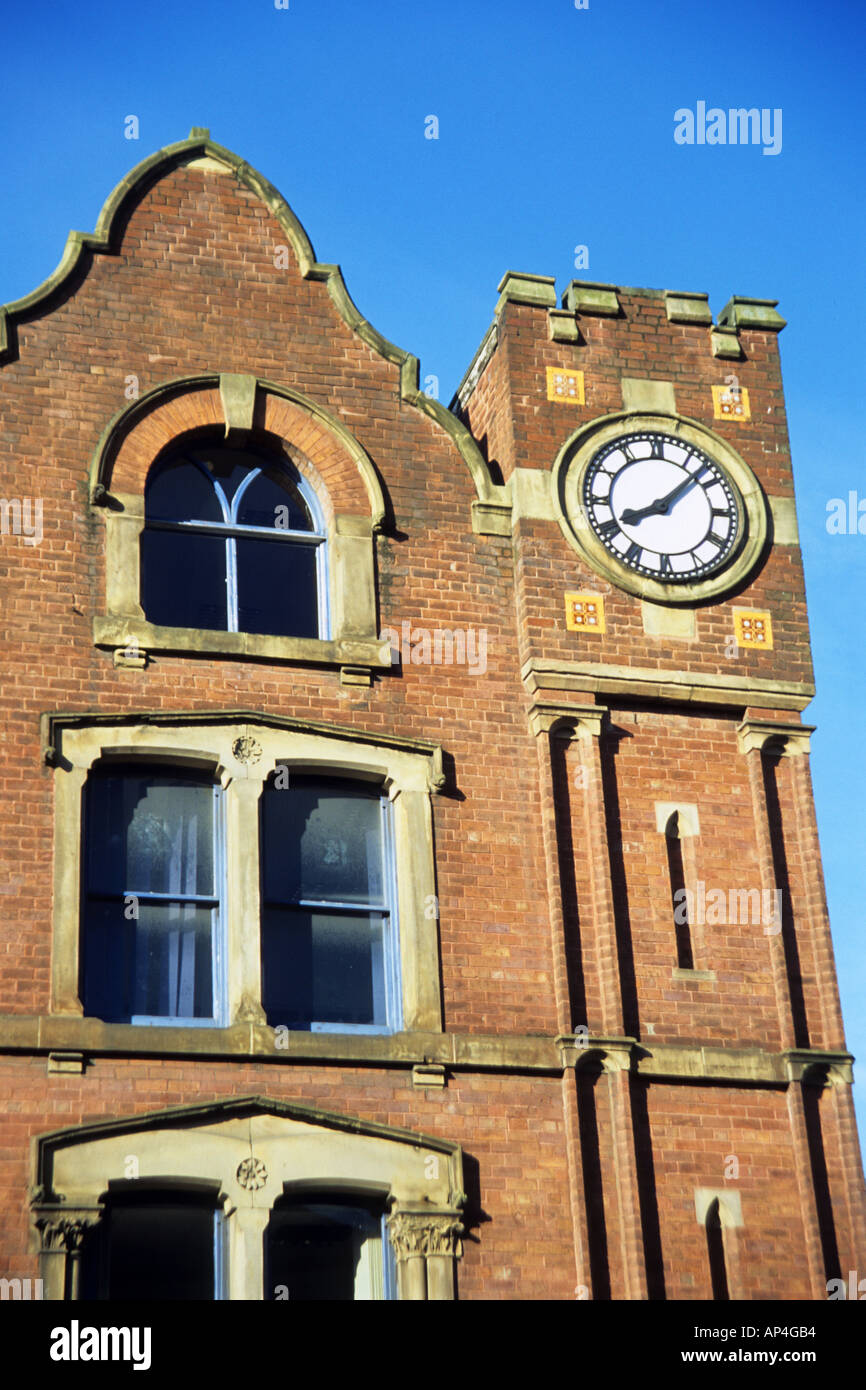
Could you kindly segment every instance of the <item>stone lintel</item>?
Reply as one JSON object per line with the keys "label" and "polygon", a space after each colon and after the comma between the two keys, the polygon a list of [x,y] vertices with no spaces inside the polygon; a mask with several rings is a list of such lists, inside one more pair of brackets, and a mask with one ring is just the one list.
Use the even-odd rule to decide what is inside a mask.
{"label": "stone lintel", "polygon": [[698,807],[695,803],[656,801],[654,805],[656,817],[656,830],[662,834],[666,834],[668,825],[673,814],[677,814],[677,838],[700,836],[700,825]]}
{"label": "stone lintel", "polygon": [[528,692],[571,690],[585,694],[646,698],[682,703],[713,704],[736,708],[756,707],[800,711],[811,701],[815,692],[812,684],[788,682],[651,668],[618,666],[605,663],[543,661],[531,657],[522,667],[522,677]]}

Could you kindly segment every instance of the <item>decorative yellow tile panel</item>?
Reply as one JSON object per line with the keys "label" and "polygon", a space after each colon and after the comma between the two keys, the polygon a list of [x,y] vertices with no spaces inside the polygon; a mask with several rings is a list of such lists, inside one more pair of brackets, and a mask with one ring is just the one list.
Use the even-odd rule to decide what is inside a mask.
{"label": "decorative yellow tile panel", "polygon": [[711,386],[715,419],[731,419],[741,422],[746,422],[751,420],[749,393],[746,388],[735,388],[724,384],[724,386]]}
{"label": "decorative yellow tile panel", "polygon": [[773,637],[770,613],[766,611],[756,610],[734,609],[735,638],[738,646],[755,649],[773,649]]}
{"label": "decorative yellow tile panel", "polygon": [[580,631],[599,635],[605,633],[606,627],[603,596],[597,594],[579,593],[565,593],[567,630]]}
{"label": "decorative yellow tile panel", "polygon": [[549,367],[546,369],[547,383],[547,399],[551,401],[575,405],[581,405],[585,404],[584,389],[584,376],[583,371]]}

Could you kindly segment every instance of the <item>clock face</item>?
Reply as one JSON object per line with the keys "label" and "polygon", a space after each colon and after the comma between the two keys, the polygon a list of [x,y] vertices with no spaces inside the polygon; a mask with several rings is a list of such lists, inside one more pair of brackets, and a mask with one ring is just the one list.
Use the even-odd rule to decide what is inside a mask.
{"label": "clock face", "polygon": [[635,573],[668,584],[695,583],[717,572],[732,556],[742,535],[742,505],[725,471],[704,452],[683,440],[655,432],[634,432],[609,442],[593,456],[584,474],[582,503],[592,529],[610,554]]}

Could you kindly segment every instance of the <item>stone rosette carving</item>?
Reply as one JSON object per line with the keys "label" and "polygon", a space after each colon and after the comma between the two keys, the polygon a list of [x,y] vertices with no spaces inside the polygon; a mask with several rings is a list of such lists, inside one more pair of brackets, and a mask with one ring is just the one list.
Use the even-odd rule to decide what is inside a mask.
{"label": "stone rosette carving", "polygon": [[242,764],[249,764],[259,762],[263,751],[261,744],[254,738],[250,736],[241,736],[234,740],[232,747],[232,753],[236,761]]}
{"label": "stone rosette carving", "polygon": [[244,1159],[240,1162],[236,1171],[236,1177],[240,1186],[249,1191],[257,1191],[266,1185],[268,1178],[266,1166],[261,1159],[252,1156]]}

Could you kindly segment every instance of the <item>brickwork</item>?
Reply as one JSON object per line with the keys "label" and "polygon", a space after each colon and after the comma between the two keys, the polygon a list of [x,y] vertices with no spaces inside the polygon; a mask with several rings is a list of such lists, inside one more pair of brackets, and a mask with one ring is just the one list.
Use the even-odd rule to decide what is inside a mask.
{"label": "brickwork", "polygon": [[[742,1196],[743,1227],[725,1235],[734,1298],[815,1298],[829,1268],[828,1220],[843,1272],[863,1262],[864,1196],[849,1087],[837,1077],[800,1125],[790,1114],[790,1083],[635,1075],[637,1050],[662,1046],[776,1054],[793,1047],[845,1054],[806,759],[743,753],[736,730],[745,718],[796,722],[798,714],[765,704],[760,690],[734,704],[632,699],[521,681],[524,662],[587,663],[805,684],[812,676],[800,549],[775,544],[739,593],[698,609],[692,640],[647,633],[640,599],[599,578],[569,544],[556,521],[515,516],[513,537],[472,532],[472,476],[447,430],[404,399],[400,370],[347,325],[322,277],[305,276],[274,212],[233,172],[170,161],[128,199],[111,254],[87,254],[80,271],[46,306],[19,319],[16,346],[0,369],[0,460],[5,498],[43,499],[43,536],[37,545],[16,534],[0,540],[3,593],[0,802],[0,1209],[0,1274],[39,1274],[28,1204],[32,1139],[51,1130],[232,1096],[265,1095],[460,1143],[467,1161],[466,1241],[456,1278],[461,1299],[571,1299],[582,1285],[594,1298],[711,1297],[706,1232],[695,1217],[695,1189],[732,1187]],[[410,1066],[182,1056],[92,1055],[82,1075],[49,1074],[45,1054],[14,1043],[13,1023],[50,1014],[54,770],[44,764],[39,717],[54,710],[99,715],[233,709],[306,719],[442,744],[449,781],[433,802],[444,1030],[448,1035],[547,1039],[551,1063],[530,1068],[451,1066],[444,1090],[413,1088]],[[356,687],[324,665],[159,652],[143,669],[118,669],[93,639],[92,620],[106,611],[105,508],[90,506],[88,471],[102,434],[131,398],[173,379],[240,373],[297,393],[334,415],[372,460],[386,499],[386,521],[375,539],[378,627],[485,632],[486,668],[407,661]],[[708,329],[667,322],[662,293],[620,290],[620,317],[580,316],[580,344],[550,342],[545,308],[505,303],[498,345],[463,413],[497,484],[519,469],[547,470],[579,423],[623,410],[622,376],[672,381],[678,411],[730,440],[772,498],[794,497],[776,333],[742,330],[744,360],[732,365],[751,398],[752,424],[713,421],[710,391],[732,367],[712,356]],[[693,978],[679,969],[666,838],[657,826],[656,803],[695,803],[701,819],[690,862],[708,890],[786,889],[783,931],[768,933],[766,920],[702,922]],[[283,442],[323,493],[325,514],[370,515],[368,493],[333,439],[292,401],[259,394],[256,436]],[[140,496],[151,463],[169,442],[224,424],[220,393],[214,384],[145,412],[119,445],[107,489]],[[603,732],[565,738],[532,729],[531,706],[607,706]],[[728,655],[735,605],[771,611],[775,648]],[[565,592],[604,593],[608,630],[600,638],[565,629]],[[584,370],[585,407],[547,402],[546,366]],[[555,1041],[582,1025],[602,1044],[566,1055]],[[814,1193],[817,1150],[825,1154],[830,1206]],[[726,1155],[737,1156],[738,1177],[725,1177]]]}

